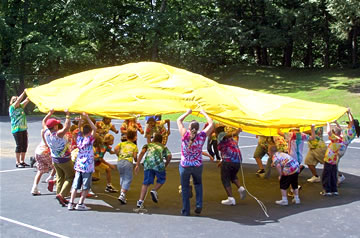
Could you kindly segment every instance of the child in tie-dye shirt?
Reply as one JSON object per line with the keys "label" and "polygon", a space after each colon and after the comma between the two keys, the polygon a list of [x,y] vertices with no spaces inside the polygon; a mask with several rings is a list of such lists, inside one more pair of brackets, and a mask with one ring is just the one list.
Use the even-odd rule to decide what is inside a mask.
{"label": "child in tie-dye shirt", "polygon": [[245,190],[240,184],[238,179],[237,174],[240,168],[240,164],[242,161],[242,156],[237,141],[233,138],[231,133],[226,133],[223,127],[219,127],[214,130],[217,136],[218,144],[218,149],[221,154],[221,177],[222,183],[228,196],[227,200],[223,200],[220,202],[224,205],[235,205],[236,201],[232,194],[231,182],[236,185],[240,194],[240,199],[244,199],[246,194],[245,195]]}
{"label": "child in tie-dye shirt", "polygon": [[[91,176],[94,171],[94,159],[93,144],[95,140],[96,127],[87,114],[83,112],[82,116],[86,119],[88,123],[81,127],[82,120],[79,121],[79,128],[83,129],[77,135],[76,141],[77,143],[77,147],[79,150],[77,157],[75,161],[74,168],[76,172],[75,177],[73,181],[72,187],[71,198],[68,205],[68,209],[71,210],[75,209],[78,210],[90,210],[84,203],[86,197],[91,187]],[[82,189],[81,196],[78,204],[74,207],[74,202],[78,189]]]}
{"label": "child in tie-dye shirt", "polygon": [[282,200],[274,202],[279,205],[288,205],[288,201],[286,191],[289,187],[291,185],[294,195],[294,199],[291,201],[296,204],[300,204],[298,189],[298,175],[300,171],[300,167],[298,161],[294,158],[287,154],[282,152],[278,152],[277,147],[273,145],[269,147],[268,153],[273,162],[273,166],[278,170],[280,183],[280,188],[282,196]]}

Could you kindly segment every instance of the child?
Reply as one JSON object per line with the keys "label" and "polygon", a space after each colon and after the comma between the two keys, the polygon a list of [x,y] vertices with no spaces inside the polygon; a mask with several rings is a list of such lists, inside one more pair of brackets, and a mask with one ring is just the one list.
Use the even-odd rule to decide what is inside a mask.
{"label": "child", "polygon": [[[68,206],[68,210],[72,210],[75,208],[75,210],[89,210],[89,207],[85,206],[84,202],[87,195],[90,189],[91,185],[91,176],[94,171],[94,159],[93,144],[95,139],[96,127],[87,114],[83,112],[82,116],[86,118],[88,124],[84,125],[82,129],[78,134],[76,139],[77,143],[77,146],[79,150],[74,166],[76,172],[74,180],[73,180],[71,196]],[[74,200],[77,193],[77,189],[82,189],[81,196],[78,204],[74,208]],[[81,128],[81,119],[79,122],[79,128]]]}
{"label": "child", "polygon": [[257,165],[258,165],[258,169],[256,173],[259,177],[264,177],[265,175],[265,171],[261,160],[263,156],[267,153],[269,146],[270,145],[274,143],[272,139],[272,137],[264,136],[260,136],[256,135],[256,136],[258,139],[258,143],[253,156],[256,161]]}
{"label": "child", "polygon": [[94,144],[94,151],[95,171],[93,177],[98,179],[92,181],[96,181],[99,180],[100,176],[100,171],[105,169],[106,173],[107,184],[104,192],[108,192],[115,193],[119,191],[115,189],[111,183],[111,169],[116,169],[116,166],[113,165],[105,161],[104,158],[105,153],[108,152],[111,154],[115,154],[116,153],[112,150],[111,146],[114,142],[114,138],[115,137],[110,134],[105,135],[104,140],[103,140],[101,136],[96,136],[96,138]]}
{"label": "child", "polygon": [[[163,138],[161,134],[155,134],[153,142],[151,142],[148,144],[144,145],[138,159],[135,169],[136,175],[139,170],[139,166],[140,162],[145,154],[146,152],[146,156],[144,162],[144,179],[142,187],[139,200],[137,202],[137,208],[143,207],[144,199],[146,194],[148,190],[149,185],[154,183],[155,175],[157,179],[156,184],[150,193],[152,198],[153,202],[158,203],[158,197],[157,192],[162,186],[166,180],[166,172],[165,170],[170,161],[172,157],[171,153],[167,147],[162,144]],[[166,159],[166,162],[164,163],[163,159]]]}
{"label": "child", "polygon": [[327,132],[329,137],[330,143],[327,148],[327,150],[324,159],[324,167],[322,177],[322,184],[324,189],[325,190],[319,193],[324,196],[339,195],[337,188],[337,162],[339,158],[339,154],[340,150],[343,145],[343,140],[341,137],[341,128],[337,126],[332,130],[329,123],[327,123]]}
{"label": "child", "polygon": [[[161,120],[157,121],[152,117],[150,117],[147,121],[145,128],[145,138],[147,139],[147,143],[149,144],[153,138],[155,134],[159,133],[160,134],[161,134],[163,139],[162,144],[165,145],[167,144],[168,137],[170,134],[170,121],[169,119],[165,120]],[[166,130],[165,126],[163,125],[167,124],[168,129]]]}
{"label": "child", "polygon": [[115,152],[118,157],[118,161],[117,166],[120,176],[121,193],[118,199],[122,204],[127,204],[126,197],[126,193],[129,189],[133,178],[133,160],[137,161],[137,157],[138,149],[135,143],[134,143],[137,139],[137,132],[133,130],[127,130],[127,136],[126,141],[119,143],[115,148]]}
{"label": "child", "polygon": [[[137,135],[137,130],[138,132],[139,130],[140,134],[144,134],[144,132],[140,123],[138,122],[137,122],[136,118],[131,118],[133,119],[128,119],[124,121],[122,125],[120,131],[121,129],[121,140],[122,142],[126,141],[127,132],[130,131],[135,131]],[[136,139],[134,142],[136,146],[137,142]]]}
{"label": "child", "polygon": [[314,140],[315,136],[315,127],[313,124],[311,127],[311,136],[301,132],[298,128],[294,129],[293,128],[290,132],[286,133],[281,132],[279,128],[278,133],[281,136],[285,137],[288,143],[288,153],[292,158],[297,159],[298,162],[300,166],[300,174],[304,167],[302,164],[301,166],[303,159],[303,152],[304,142],[306,141],[310,141]]}
{"label": "child", "polygon": [[228,197],[226,200],[222,200],[220,204],[227,205],[236,205],[235,199],[232,195],[231,181],[236,185],[240,194],[240,198],[244,199],[246,194],[244,188],[240,184],[237,177],[237,174],[240,168],[240,164],[242,161],[242,156],[236,140],[232,138],[232,134],[228,134],[224,131],[224,127],[219,127],[214,130],[217,136],[218,144],[218,149],[221,154],[221,177],[222,183],[224,187]]}
{"label": "child", "polygon": [[273,162],[273,166],[278,170],[280,183],[280,188],[282,196],[282,199],[275,202],[276,204],[284,206],[288,205],[288,201],[286,191],[289,187],[291,185],[294,195],[294,199],[291,201],[296,204],[300,204],[298,189],[298,176],[300,171],[300,167],[298,161],[294,158],[287,154],[282,152],[278,152],[276,145],[270,146],[268,151],[269,155]]}
{"label": "child", "polygon": [[109,133],[110,130],[114,132],[116,134],[120,133],[119,132],[111,122],[111,118],[103,117],[102,121],[100,121],[96,122],[96,126],[97,128],[96,132],[102,137],[106,137],[104,136]]}
{"label": "child", "polygon": [[[41,140],[40,144],[36,147],[35,154],[35,159],[37,163],[37,168],[38,170],[36,176],[35,174],[34,183],[31,192],[34,196],[38,195],[42,195],[38,189],[38,185],[41,178],[44,173],[48,173],[51,169],[53,175],[53,171],[55,172],[54,166],[53,166],[49,148],[43,138],[43,136],[44,130],[41,130]],[[55,182],[54,180],[48,180],[48,189],[51,193],[53,191],[53,187]]]}

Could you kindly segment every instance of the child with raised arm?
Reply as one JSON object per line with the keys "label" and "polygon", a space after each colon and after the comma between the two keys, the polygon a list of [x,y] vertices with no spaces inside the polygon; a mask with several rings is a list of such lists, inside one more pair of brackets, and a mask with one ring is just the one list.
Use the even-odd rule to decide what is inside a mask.
{"label": "child with raised arm", "polygon": [[127,136],[126,141],[119,143],[115,148],[115,152],[118,157],[118,161],[117,166],[119,172],[120,178],[121,193],[118,199],[122,204],[126,204],[127,202],[126,198],[126,194],[129,189],[133,179],[133,160],[137,161],[137,157],[138,149],[135,143],[134,143],[137,139],[137,132],[133,130],[127,130]]}
{"label": "child with raised arm", "polygon": [[226,200],[222,200],[220,204],[227,205],[236,205],[236,201],[232,194],[231,183],[234,183],[237,187],[240,194],[240,199],[244,199],[246,194],[244,188],[240,184],[238,179],[237,174],[240,168],[240,164],[242,161],[242,157],[238,143],[232,136],[232,133],[227,133],[224,131],[225,127],[219,127],[214,130],[217,136],[218,144],[218,149],[221,155],[221,164],[220,162],[221,170],[221,180],[228,197]]}
{"label": "child with raised arm", "polygon": [[278,152],[277,146],[273,145],[269,147],[268,154],[271,159],[272,157],[273,165],[277,170],[279,174],[280,187],[282,199],[274,202],[279,205],[284,206],[288,205],[287,193],[286,192],[290,185],[291,185],[294,195],[294,199],[291,201],[296,204],[300,204],[298,189],[298,176],[300,171],[300,167],[298,161],[294,158],[287,154],[288,153]]}
{"label": "child with raised arm", "polygon": [[[163,139],[162,144],[165,145],[167,144],[168,137],[170,134],[170,120],[168,119],[164,120],[160,120],[156,121],[153,117],[151,117],[147,120],[145,128],[145,135],[144,135],[147,140],[148,145],[149,144],[153,138],[155,134],[161,134]],[[167,124],[167,129],[165,128],[165,124]]]}
{"label": "child with raised arm", "polygon": [[116,134],[120,133],[119,132],[111,122],[111,118],[103,117],[104,118],[100,121],[96,122],[96,126],[97,128],[96,132],[102,137],[104,138],[106,134],[108,134],[110,130],[114,132]]}
{"label": "child with raised arm", "polygon": [[[137,175],[139,168],[140,162],[145,154],[146,153],[144,164],[144,179],[141,191],[139,200],[137,202],[137,208],[143,208],[144,199],[150,185],[154,183],[155,176],[157,178],[155,187],[150,192],[153,202],[158,203],[158,195],[157,191],[162,187],[166,180],[166,172],[165,170],[170,161],[172,157],[171,153],[168,148],[163,145],[162,142],[163,139],[161,134],[155,134],[153,141],[143,146],[136,164],[135,171]],[[167,161],[164,164],[164,159]]]}
{"label": "child with raised arm", "polygon": [[[130,119],[126,119],[123,123],[120,129],[121,131],[121,140],[122,142],[126,141],[127,137],[127,132],[130,131],[135,131],[135,132],[137,136],[137,131],[141,132],[140,133],[140,134],[144,134],[144,132],[141,125],[136,119],[137,118],[132,118]],[[134,141],[135,145],[137,144],[137,140]]]}
{"label": "child with raised arm", "polygon": [[116,166],[109,163],[105,160],[104,161],[104,156],[107,151],[111,154],[115,154],[116,153],[112,150],[111,146],[114,142],[114,138],[115,137],[110,134],[106,134],[104,138],[98,135],[96,136],[94,144],[94,151],[95,171],[93,175],[93,182],[94,181],[96,181],[100,179],[100,172],[105,170],[106,174],[107,184],[105,190],[105,192],[115,193],[119,191],[112,185],[111,170],[115,170]]}
{"label": "child with raised arm", "polygon": [[[83,117],[86,119],[88,124],[86,124],[82,127],[81,126],[82,120],[79,121],[79,128],[83,129],[77,135],[76,142],[77,140],[77,146],[79,150],[74,166],[76,172],[74,180],[72,185],[71,198],[68,205],[68,210],[89,210],[90,208],[85,205],[84,202],[91,187],[91,177],[94,170],[94,159],[93,144],[95,140],[96,127],[87,114],[83,113],[81,117]],[[82,189],[81,196],[77,205],[75,206],[74,202],[78,189]]]}
{"label": "child with raised arm", "polygon": [[324,167],[322,177],[323,191],[319,193],[324,196],[338,195],[337,184],[337,162],[339,158],[339,154],[340,150],[343,145],[343,140],[341,136],[341,128],[336,125],[332,131],[330,124],[327,122],[327,132],[329,137],[330,143],[327,148],[324,159]]}

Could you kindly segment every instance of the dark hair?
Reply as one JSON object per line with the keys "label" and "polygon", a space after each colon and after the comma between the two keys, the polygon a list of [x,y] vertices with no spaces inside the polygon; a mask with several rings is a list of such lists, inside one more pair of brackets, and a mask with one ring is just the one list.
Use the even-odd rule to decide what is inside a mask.
{"label": "dark hair", "polygon": [[354,119],[354,124],[357,137],[359,137],[360,135],[360,130],[359,121],[356,119]]}
{"label": "dark hair", "polygon": [[88,124],[87,124],[83,126],[83,135],[86,135],[92,131],[92,129],[90,125]]}
{"label": "dark hair", "polygon": [[225,132],[225,127],[224,126],[220,126],[216,128],[215,129],[215,134],[217,135],[222,132]]}
{"label": "dark hair", "polygon": [[161,134],[157,133],[156,133],[154,137],[154,141],[153,139],[154,142],[162,143],[163,136]]}
{"label": "dark hair", "polygon": [[189,147],[191,146],[194,141],[196,136],[199,129],[199,123],[197,121],[193,120],[190,123],[190,134],[191,132],[190,138],[190,142]]}
{"label": "dark hair", "polygon": [[103,138],[101,136],[97,135],[95,136],[95,140],[93,144],[94,147],[99,147],[103,145]]}
{"label": "dark hair", "polygon": [[63,128],[63,126],[60,122],[58,125],[58,130],[64,129]]}
{"label": "dark hair", "polygon": [[133,140],[134,140],[137,134],[137,132],[132,130],[128,130],[126,135],[127,139],[132,141]]}
{"label": "dark hair", "polygon": [[152,117],[150,117],[147,121],[146,123],[149,124],[150,122],[154,122],[155,124],[156,120]]}

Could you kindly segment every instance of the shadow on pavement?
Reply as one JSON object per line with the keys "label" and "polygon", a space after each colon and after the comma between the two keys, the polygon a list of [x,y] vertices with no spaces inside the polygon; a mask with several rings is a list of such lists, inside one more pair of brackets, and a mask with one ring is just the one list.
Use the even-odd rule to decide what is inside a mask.
{"label": "shadow on pavement", "polygon": [[[300,193],[301,205],[297,205],[291,204],[291,198],[289,197],[290,206],[282,207],[275,204],[275,200],[281,199],[277,172],[274,168],[270,177],[268,180],[256,177],[255,172],[257,169],[256,165],[247,164],[243,164],[243,168],[246,186],[250,193],[263,202],[267,208],[269,218],[267,218],[256,201],[248,194],[244,200],[241,200],[233,184],[233,194],[237,201],[237,206],[225,206],[220,204],[221,200],[226,199],[226,195],[220,179],[220,172],[215,163],[205,162],[203,176],[204,204],[201,217],[225,221],[230,221],[247,225],[264,225],[267,223],[275,223],[282,218],[311,210],[338,206],[351,203],[360,200],[360,184],[358,183],[359,177],[345,173],[346,181],[339,188],[340,196],[334,197],[323,197],[319,193],[322,189],[321,183],[307,183],[306,179],[311,177],[310,172],[306,170],[299,176],[299,184],[303,186]],[[122,206],[117,199],[120,193],[105,193],[105,174],[102,174],[101,180],[93,183],[93,190],[96,194],[96,196],[86,201],[93,210],[100,212],[112,212],[135,213],[133,210],[136,206],[136,202],[139,197],[140,193],[141,184],[143,180],[143,171],[140,171],[134,178],[131,188],[127,195],[128,204]],[[148,215],[154,214],[163,215],[171,215],[180,216],[181,204],[181,197],[178,190],[179,181],[178,163],[171,163],[167,169],[167,180],[165,184],[158,193],[159,197],[159,203],[154,203],[148,194],[144,204]],[[119,179],[118,173],[114,171],[112,180],[118,189]],[[92,200],[101,200],[109,205],[92,204]],[[195,207],[195,194],[191,201],[191,206],[192,216]],[[239,178],[242,182],[241,172],[238,173]],[[319,176],[323,171],[318,171]]]}

